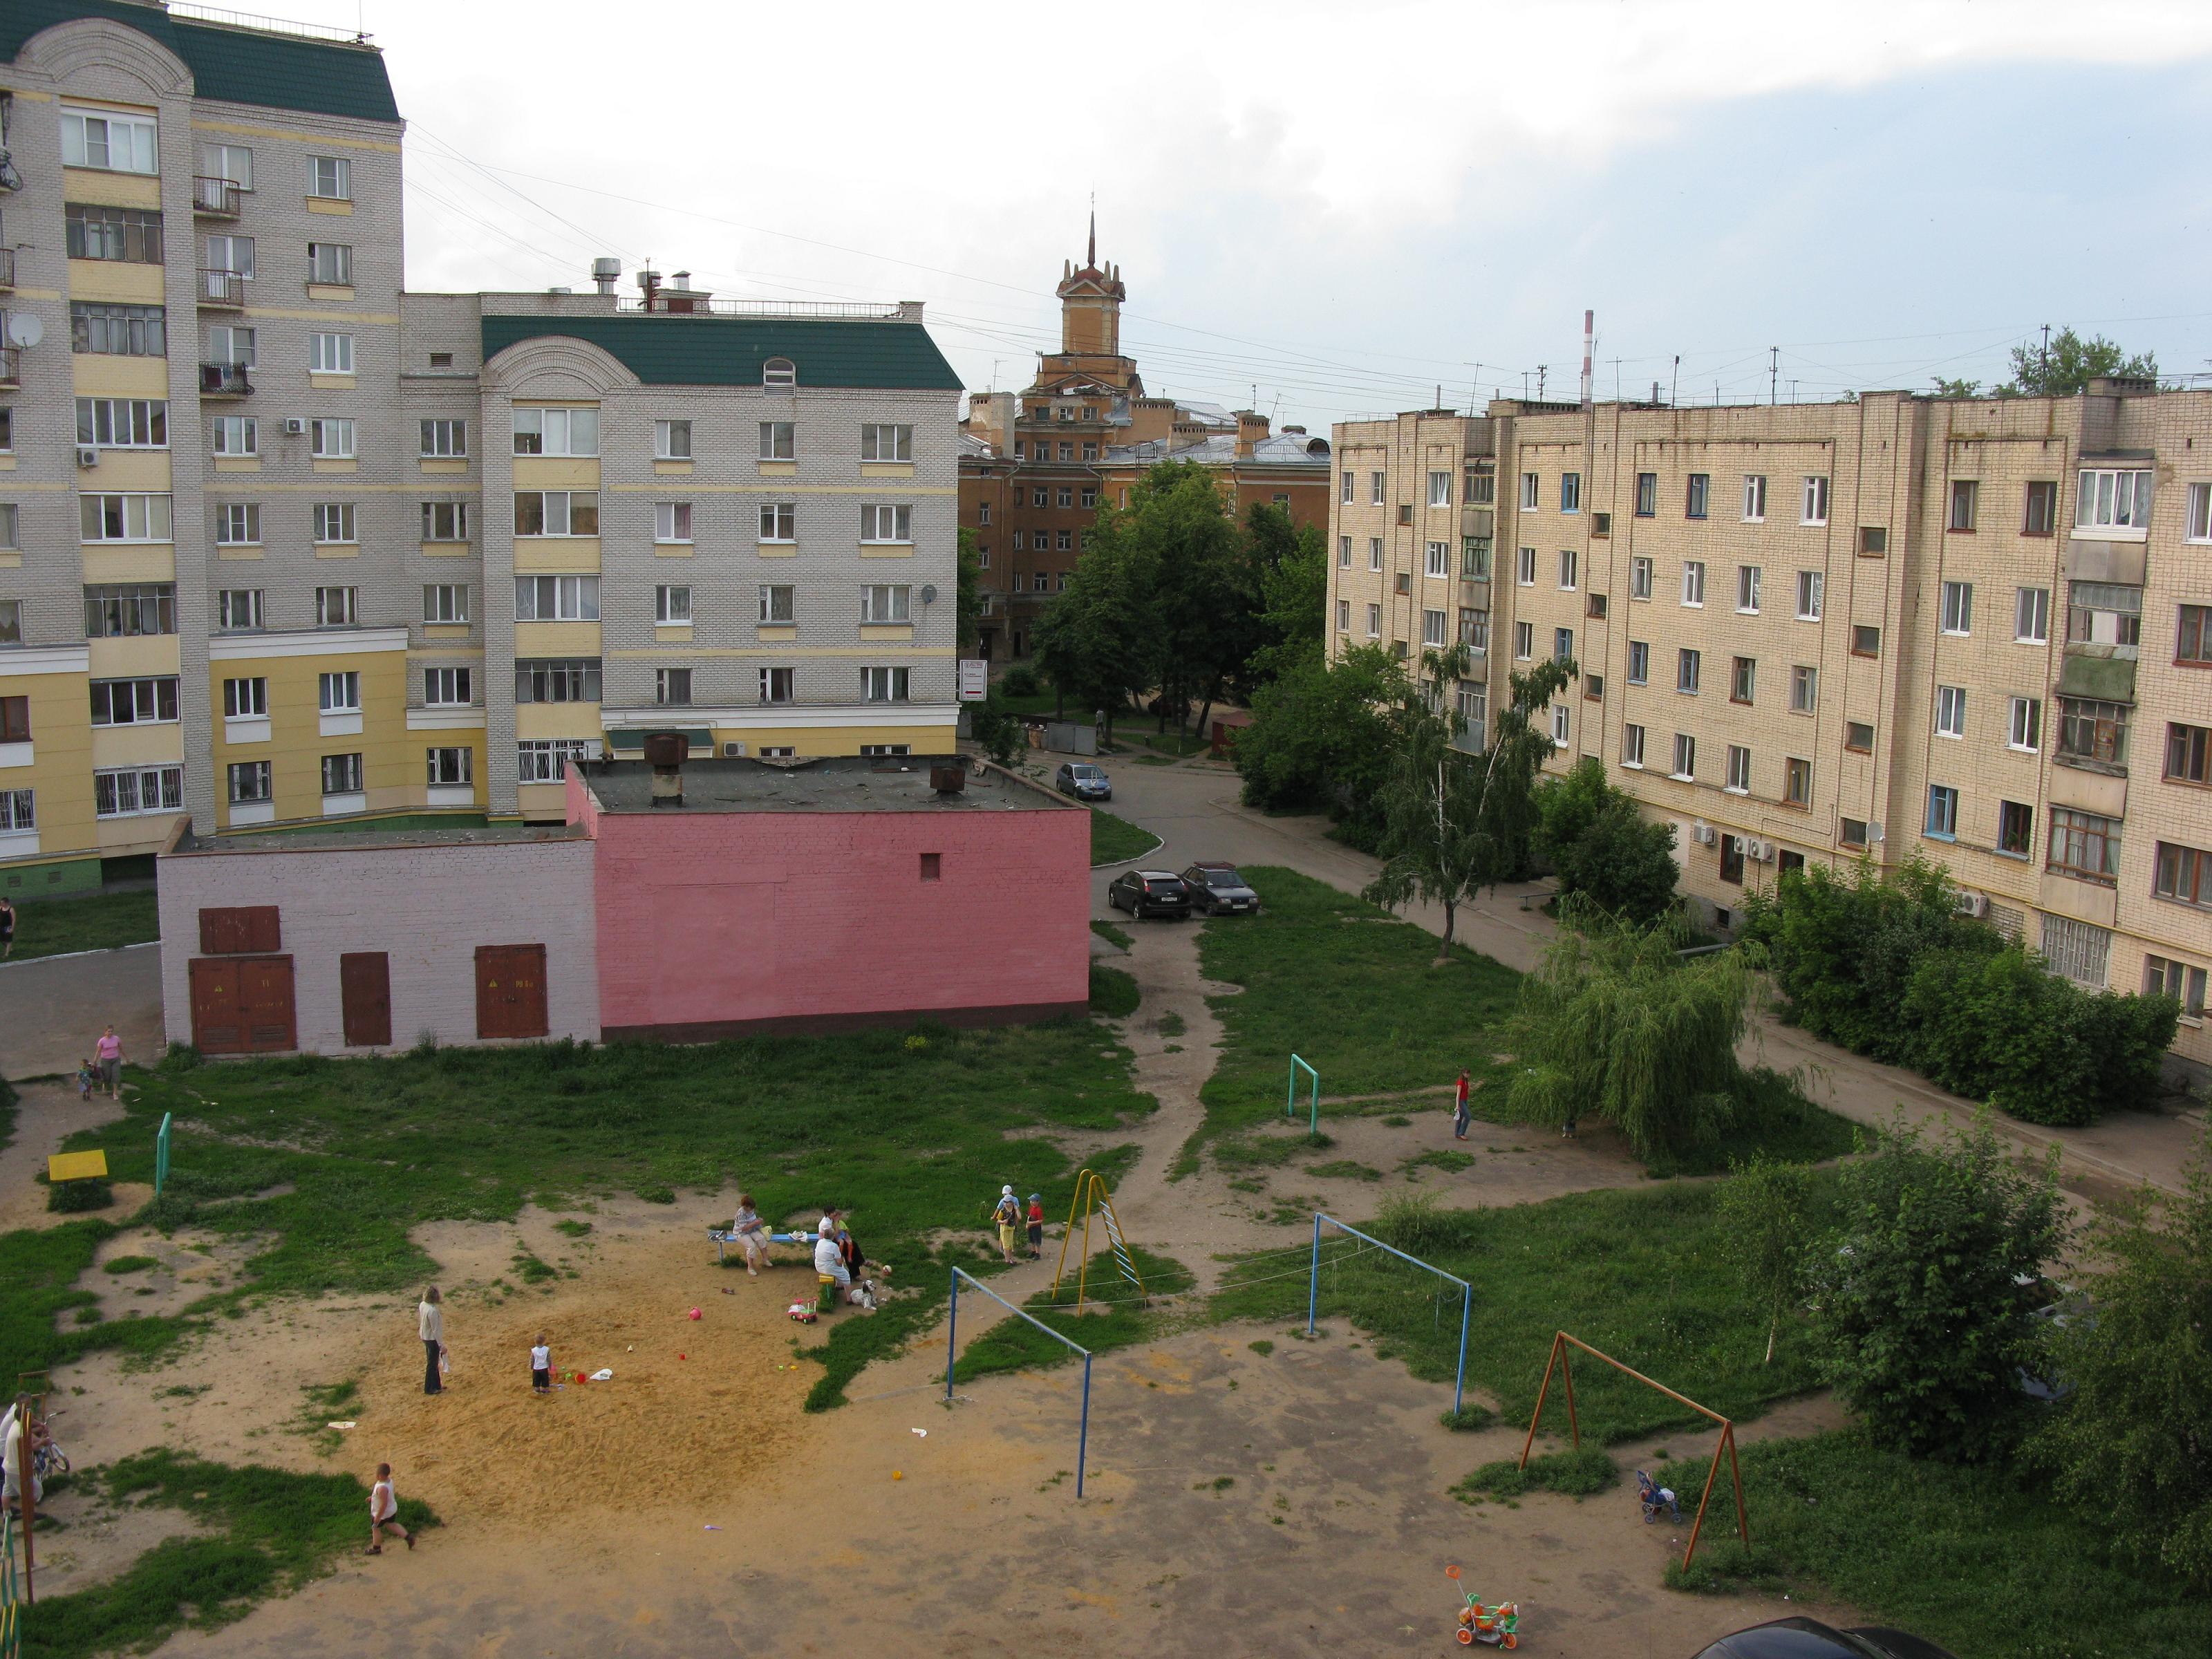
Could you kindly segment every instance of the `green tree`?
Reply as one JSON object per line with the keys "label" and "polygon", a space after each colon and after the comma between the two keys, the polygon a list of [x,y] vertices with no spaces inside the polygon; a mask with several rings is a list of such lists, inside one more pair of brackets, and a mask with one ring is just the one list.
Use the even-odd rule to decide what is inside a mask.
{"label": "green tree", "polygon": [[2191,1170],[2185,1195],[2166,1200],[2160,1226],[2152,1194],[2105,1208],[2092,1230],[2090,1257],[2111,1265],[2087,1279],[2079,1309],[2052,1334],[2052,1371],[2073,1389],[2034,1441],[2032,1450],[2055,1469],[2059,1493],[2097,1516],[2118,1544],[2139,1560],[2157,1563],[2212,1592],[2212,1138],[2207,1138]]}
{"label": "green tree", "polygon": [[1936,398],[1966,399],[1978,397],[1983,383],[1978,380],[1954,379],[1936,376],[1932,377]]}
{"label": "green tree", "polygon": [[1253,688],[1323,655],[1328,583],[1325,536],[1316,526],[1294,527],[1285,509],[1256,502],[1249,514],[1247,533],[1248,559],[1256,569],[1261,605],[1257,618],[1260,641],[1247,659],[1246,672]]}
{"label": "green tree", "polygon": [[1114,532],[1119,515],[1111,507],[1103,509],[1092,547],[1079,558],[1063,592],[1036,623],[1032,636],[1036,661],[1063,699],[1074,699],[1078,718],[1091,710],[1103,711],[1109,737],[1116,716],[1149,683],[1152,591],[1143,550]]}
{"label": "green tree", "polygon": [[2047,348],[2037,342],[2024,343],[2011,349],[2012,379],[1996,389],[1998,397],[2036,396],[2064,397],[2084,392],[2093,377],[2114,376],[2155,380],[2158,374],[2154,354],[2145,352],[2124,356],[2121,346],[2098,335],[2084,340],[2069,325],[2051,337]]}
{"label": "green tree", "polygon": [[1007,695],[1000,684],[990,685],[984,701],[967,705],[971,735],[990,759],[1002,766],[1011,766],[1025,745],[1023,721],[1011,709]]}
{"label": "green tree", "polygon": [[1646,822],[1633,799],[1607,782],[1602,762],[1586,756],[1564,776],[1546,780],[1537,791],[1537,850],[1553,865],[1563,896],[1572,896],[1638,926],[1647,926],[1671,912],[1677,902],[1673,826],[1664,822]]}
{"label": "green tree", "polygon": [[2039,1172],[2026,1170],[1984,1117],[1938,1143],[1926,1140],[1899,1117],[1877,1134],[1872,1151],[1841,1170],[1843,1228],[1821,1244],[1813,1283],[1824,1375],[1880,1443],[1914,1455],[1964,1462],[1993,1459],[2014,1448],[2024,1421],[2021,1370],[2039,1368],[2042,1329],[2019,1285],[2038,1277],[2066,1245],[2068,1231],[2056,1179],[2057,1147]]}
{"label": "green tree", "polygon": [[1378,646],[1351,648],[1333,665],[1316,655],[1264,684],[1253,695],[1253,723],[1238,732],[1232,756],[1242,779],[1244,803],[1275,811],[1322,808],[1337,814],[1354,844],[1370,845],[1378,829],[1374,811],[1391,748],[1387,712],[1401,702],[1406,678],[1400,665]]}
{"label": "green tree", "polygon": [[981,596],[980,592],[980,559],[974,530],[963,527],[957,531],[956,563],[956,635],[957,649],[962,656],[974,655],[980,643]]}
{"label": "green tree", "polygon": [[1770,1311],[1770,1332],[1763,1364],[1771,1364],[1782,1316],[1802,1295],[1805,1280],[1805,1240],[1812,1188],[1811,1172],[1803,1165],[1778,1164],[1756,1153],[1748,1162],[1730,1161],[1731,1177],[1718,1188],[1717,1210],[1723,1224],[1723,1246],[1739,1270],[1747,1291]]}

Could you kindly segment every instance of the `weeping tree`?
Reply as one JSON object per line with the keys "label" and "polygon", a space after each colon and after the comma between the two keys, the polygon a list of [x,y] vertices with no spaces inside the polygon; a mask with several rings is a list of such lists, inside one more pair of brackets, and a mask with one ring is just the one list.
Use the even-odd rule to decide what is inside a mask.
{"label": "weeping tree", "polygon": [[1485,747],[1481,732],[1470,735],[1452,693],[1470,666],[1470,651],[1462,645],[1424,653],[1419,675],[1407,679],[1390,714],[1391,744],[1389,765],[1378,799],[1382,829],[1376,848],[1384,867],[1363,894],[1369,901],[1397,909],[1417,899],[1441,904],[1445,921],[1436,965],[1448,962],[1458,907],[1523,869],[1536,817],[1534,791],[1540,767],[1555,746],[1537,720],[1552,700],[1578,672],[1569,659],[1545,661],[1529,673],[1510,675],[1510,697]]}
{"label": "weeping tree", "polygon": [[1652,1162],[1709,1146],[1753,1116],[1769,1084],[1746,1073],[1735,1056],[1754,1002],[1754,978],[1740,949],[1682,958],[1685,929],[1674,920],[1642,930],[1588,911],[1568,917],[1539,969],[1525,980],[1510,1038],[1520,1067],[1509,1089],[1513,1109],[1533,1121],[1562,1127],[1584,1116],[1601,1116],[1618,1127],[1638,1158]]}

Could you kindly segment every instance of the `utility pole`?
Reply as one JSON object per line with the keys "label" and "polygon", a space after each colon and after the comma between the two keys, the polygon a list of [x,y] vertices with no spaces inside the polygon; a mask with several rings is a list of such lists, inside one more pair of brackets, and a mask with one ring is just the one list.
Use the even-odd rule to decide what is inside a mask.
{"label": "utility pole", "polygon": [[1680,354],[1675,354],[1673,359],[1672,377],[1669,381],[1668,401],[1670,408],[1675,405],[1679,379]]}
{"label": "utility pole", "polygon": [[1778,347],[1770,346],[1770,407],[1774,406],[1778,401]]}
{"label": "utility pole", "polygon": [[1537,368],[1537,400],[1541,401],[1545,395],[1545,380],[1547,371],[1547,365],[1540,364]]}
{"label": "utility pole", "polygon": [[2045,324],[2041,330],[2043,340],[2039,365],[2045,389],[2047,394],[2049,384],[2048,354],[2050,333],[2050,325]]}

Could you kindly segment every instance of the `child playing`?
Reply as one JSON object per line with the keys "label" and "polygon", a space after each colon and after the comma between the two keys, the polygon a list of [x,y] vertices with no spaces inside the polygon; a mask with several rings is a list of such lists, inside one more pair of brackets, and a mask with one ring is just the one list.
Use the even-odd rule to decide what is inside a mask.
{"label": "child playing", "polygon": [[1034,1193],[1030,1195],[1027,1216],[1027,1224],[1030,1259],[1041,1260],[1044,1218],[1040,1194]]}
{"label": "child playing", "polygon": [[547,1395],[551,1391],[550,1349],[546,1334],[540,1333],[530,1352],[533,1393]]}
{"label": "child playing", "polygon": [[371,1495],[371,1543],[365,1553],[371,1555],[381,1555],[381,1534],[387,1530],[400,1538],[411,1553],[416,1540],[397,1520],[398,1504],[389,1463],[379,1463],[376,1472],[377,1479]]}
{"label": "child playing", "polygon": [[89,1101],[94,1081],[94,1074],[91,1063],[88,1060],[81,1059],[76,1080],[81,1099]]}

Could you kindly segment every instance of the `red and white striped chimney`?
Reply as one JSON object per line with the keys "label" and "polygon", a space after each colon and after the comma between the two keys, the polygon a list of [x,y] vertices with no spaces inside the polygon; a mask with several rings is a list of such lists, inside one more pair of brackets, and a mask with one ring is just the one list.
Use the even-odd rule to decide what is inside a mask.
{"label": "red and white striped chimney", "polygon": [[1584,316],[1583,346],[1580,385],[1580,404],[1583,411],[1589,411],[1592,404],[1592,385],[1594,341],[1594,309],[1586,309]]}

